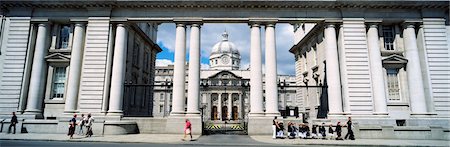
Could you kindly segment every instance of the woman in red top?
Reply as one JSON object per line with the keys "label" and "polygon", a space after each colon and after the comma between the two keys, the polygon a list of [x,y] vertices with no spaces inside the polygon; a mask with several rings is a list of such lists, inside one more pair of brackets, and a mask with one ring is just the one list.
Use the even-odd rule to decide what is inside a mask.
{"label": "woman in red top", "polygon": [[192,141],[192,133],[191,132],[192,130],[190,121],[187,119],[185,120],[184,135],[183,140],[185,140],[187,134],[189,134]]}

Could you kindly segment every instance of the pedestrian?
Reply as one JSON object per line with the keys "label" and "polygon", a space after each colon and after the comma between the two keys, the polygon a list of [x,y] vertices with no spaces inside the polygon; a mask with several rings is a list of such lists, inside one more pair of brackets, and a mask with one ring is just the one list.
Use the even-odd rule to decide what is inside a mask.
{"label": "pedestrian", "polygon": [[18,122],[17,115],[16,117],[15,112],[12,112],[12,116],[13,115],[11,119],[10,125],[8,129],[8,133],[12,132],[11,131],[11,127],[14,127],[13,132],[14,135],[16,132],[16,125]]}
{"label": "pedestrian", "polygon": [[319,127],[319,133],[322,138],[322,139],[326,139],[326,130],[324,124],[325,126],[325,123],[321,123],[323,124]]}
{"label": "pedestrian", "polygon": [[69,122],[69,127],[68,136],[70,136],[70,139],[73,139],[73,135],[75,132],[76,123],[76,119],[77,115],[75,114],[74,113],[73,117]]}
{"label": "pedestrian", "polygon": [[297,128],[296,128],[294,123],[290,122],[288,122],[288,138],[291,139],[295,139],[295,138],[297,135]]}
{"label": "pedestrian", "polygon": [[347,126],[348,131],[345,137],[343,138],[346,139],[349,137],[350,140],[355,140],[354,135],[352,129],[352,124],[351,117],[348,117]]}
{"label": "pedestrian", "polygon": [[279,130],[278,128],[277,134],[277,138],[284,139],[284,126],[283,122],[278,122]]}
{"label": "pedestrian", "polygon": [[94,122],[94,118],[92,117],[90,113],[89,113],[87,117],[87,123],[85,123],[85,125],[87,129],[86,137],[91,137],[93,134],[92,127]]}
{"label": "pedestrian", "polygon": [[300,124],[299,127],[299,138],[301,138],[306,139],[307,135],[306,125],[302,124]]}
{"label": "pedestrian", "polygon": [[330,136],[330,139],[333,139],[334,135],[334,131],[331,123],[328,128],[328,136]]}
{"label": "pedestrian", "polygon": [[277,132],[278,129],[279,131],[278,121],[277,120],[277,116],[275,116],[273,120],[272,131],[273,131],[272,138],[275,139],[276,139],[277,135],[278,130]]}
{"label": "pedestrian", "polygon": [[188,133],[190,136],[190,141],[192,141],[192,127],[190,122],[187,118],[185,121],[184,134],[184,136],[182,140],[185,141],[185,139]]}
{"label": "pedestrian", "polygon": [[336,128],[335,132],[336,130],[337,135],[336,140],[344,140],[341,138],[342,128],[341,130],[342,125],[341,127],[340,122],[337,122]]}
{"label": "pedestrian", "polygon": [[84,133],[83,129],[85,124],[86,124],[87,120],[87,116],[86,118],[84,114],[81,114],[81,116],[80,120],[78,124],[80,128],[78,133],[79,135],[83,135]]}
{"label": "pedestrian", "polygon": [[317,136],[318,138],[317,129],[317,125],[313,125],[312,128],[311,134],[312,133],[311,135],[314,140]]}

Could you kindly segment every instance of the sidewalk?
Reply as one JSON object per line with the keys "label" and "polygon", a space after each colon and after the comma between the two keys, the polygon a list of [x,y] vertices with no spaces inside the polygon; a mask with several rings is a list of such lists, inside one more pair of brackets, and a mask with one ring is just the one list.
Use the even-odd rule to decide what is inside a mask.
{"label": "sidewalk", "polygon": [[[181,140],[183,138],[183,134],[140,134],[118,135],[111,135],[99,136],[94,134],[92,137],[86,137],[75,134],[71,140],[66,134],[34,134],[30,133],[20,134],[10,134],[0,133],[0,140],[19,140],[52,141],[63,141],[86,142],[101,142],[124,143],[164,143],[177,144],[185,142]],[[198,139],[200,135],[193,135],[193,139]]]}
{"label": "sidewalk", "polygon": [[[118,135],[93,136],[89,138],[83,137],[85,136],[74,135],[74,139],[69,139],[68,135],[62,134],[34,134],[30,133],[22,134],[10,134],[0,133],[0,140],[24,140],[47,141],[63,141],[86,142],[101,142],[124,143],[151,143],[174,144],[201,144],[206,142],[199,141],[191,142],[186,142],[181,140],[183,136],[182,134],[140,134]],[[270,144],[289,145],[311,145],[356,146],[450,146],[450,141],[442,140],[399,140],[377,139],[373,139],[341,140],[304,139],[272,139],[271,136],[265,135],[260,136],[256,135],[254,136],[250,136],[250,138],[260,143],[256,144],[266,145]],[[198,135],[193,135],[194,140],[198,140],[200,136]],[[219,140],[215,140],[220,145]]]}
{"label": "sidewalk", "polygon": [[400,140],[378,139],[367,139],[345,140],[333,140],[311,139],[297,139],[299,138],[293,139],[272,139],[272,136],[268,136],[266,135],[264,136],[251,136],[251,138],[257,141],[262,142],[275,144],[298,145],[328,145],[351,146],[447,146],[445,147],[450,146],[450,141],[442,140]]}

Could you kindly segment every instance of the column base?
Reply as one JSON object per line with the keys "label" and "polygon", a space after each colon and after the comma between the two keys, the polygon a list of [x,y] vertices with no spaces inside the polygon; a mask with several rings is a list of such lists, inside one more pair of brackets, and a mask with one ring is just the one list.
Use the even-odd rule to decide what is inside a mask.
{"label": "column base", "polygon": [[75,110],[65,110],[64,113],[68,114],[75,113],[79,113],[79,111]]}
{"label": "column base", "polygon": [[200,117],[201,115],[201,113],[199,112],[188,112],[184,115],[187,117]]}
{"label": "column base", "polygon": [[187,114],[184,112],[176,112],[172,111],[171,113],[170,111],[169,117],[183,117]]}
{"label": "column base", "polygon": [[27,109],[23,114],[23,115],[27,115],[31,117],[29,118],[39,119],[44,118],[44,117],[41,110],[34,109],[34,110]]}
{"label": "column base", "polygon": [[123,111],[119,110],[110,110],[109,112],[108,110],[107,116],[123,116]]}
{"label": "column base", "polygon": [[386,112],[373,112],[373,115],[388,115],[390,113]]}
{"label": "column base", "polygon": [[428,112],[424,112],[422,113],[412,113],[409,115],[413,118],[429,118],[436,117],[437,115],[437,113]]}
{"label": "column base", "polygon": [[263,112],[249,112],[248,116],[251,117],[264,117],[265,115],[265,113]]}
{"label": "column base", "polygon": [[270,117],[280,116],[282,115],[278,112],[267,112],[266,111],[265,116]]}

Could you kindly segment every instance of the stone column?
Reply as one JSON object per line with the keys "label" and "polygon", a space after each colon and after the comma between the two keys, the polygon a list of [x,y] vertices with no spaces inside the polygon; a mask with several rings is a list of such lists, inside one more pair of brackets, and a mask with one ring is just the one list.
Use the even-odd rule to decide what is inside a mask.
{"label": "stone column", "polygon": [[85,25],[81,23],[77,23],[76,25],[75,23],[74,33],[74,37],[73,41],[71,57],[70,62],[70,66],[68,78],[67,89],[66,99],[65,104],[65,108],[64,112],[67,113],[72,113],[76,112],[77,108],[78,95],[79,85],[81,73],[81,69],[84,45],[85,31]]}
{"label": "stone column", "polygon": [[266,25],[265,36],[266,36],[265,41],[265,45],[266,49],[265,58],[266,73],[265,77],[266,101],[266,116],[270,116],[271,117],[280,115],[278,107],[278,97],[277,76],[277,65],[276,58],[277,60],[276,52],[275,31],[275,24],[268,24]]}
{"label": "stone column", "polygon": [[123,103],[124,82],[125,80],[126,57],[127,53],[127,31],[124,24],[117,24],[116,33],[113,62],[111,81],[110,96],[108,115],[122,115],[123,113],[122,107]]}
{"label": "stone column", "polygon": [[405,24],[405,28],[403,33],[404,39],[405,55],[408,60],[407,67],[406,65],[407,74],[410,99],[411,110],[413,114],[422,114],[427,113],[427,110],[425,97],[423,83],[422,73],[420,65],[419,51],[417,45],[414,24]]}
{"label": "stone column", "polygon": [[239,93],[239,100],[238,113],[239,119],[243,119],[243,112],[242,114],[243,110],[243,102],[244,104],[242,97],[242,93]]}
{"label": "stone column", "polygon": [[251,75],[250,80],[250,101],[251,109],[249,113],[250,116],[262,116],[264,115],[263,108],[263,99],[262,78],[262,71],[261,50],[260,25],[255,23],[251,25],[251,44],[250,55],[251,53],[250,62],[250,71]]}
{"label": "stone column", "polygon": [[387,115],[388,113],[386,99],[386,95],[384,81],[384,76],[381,58],[381,54],[378,33],[378,28],[377,24],[370,24],[369,27],[367,34],[368,45],[370,64],[372,83],[373,96],[374,106],[375,104],[374,110],[374,114],[379,115]]}
{"label": "stone column", "polygon": [[222,93],[218,93],[218,107],[217,105],[218,109],[217,110],[218,114],[216,115],[218,115],[218,119],[221,120],[222,118]]}
{"label": "stone column", "polygon": [[227,95],[228,99],[228,113],[227,117],[228,115],[228,120],[231,120],[232,112],[232,107],[233,105],[232,104],[233,100],[232,102],[233,96],[232,98],[232,93],[231,93]]}
{"label": "stone column", "polygon": [[29,90],[28,94],[27,107],[25,111],[26,114],[41,114],[42,110],[43,95],[45,82],[44,80],[46,75],[44,75],[47,69],[46,64],[45,57],[47,53],[47,46],[46,41],[48,34],[48,23],[38,24],[38,29],[35,44],[35,48],[31,73],[29,83]]}
{"label": "stone column", "polygon": [[341,87],[338,58],[337,47],[337,43],[335,25],[331,24],[327,24],[325,27],[325,37],[326,49],[325,53],[326,61],[326,76],[328,84],[328,89],[327,87],[328,94],[329,114],[331,115],[342,114],[342,108]]}
{"label": "stone column", "polygon": [[27,103],[27,107],[25,111],[25,113],[30,114],[41,114],[42,110],[43,95],[45,79],[43,71],[47,69],[46,64],[45,58],[47,51],[47,47],[46,42],[48,35],[47,36],[48,31],[48,27],[46,23],[42,23],[38,25],[37,38],[36,36],[35,50],[33,58],[33,61],[31,73],[29,86],[29,90]]}
{"label": "stone column", "polygon": [[185,67],[186,45],[186,28],[185,24],[179,23],[176,26],[175,50],[175,52],[174,58],[175,58],[174,64],[173,85],[173,99],[172,104],[173,108],[171,114],[169,115],[184,115],[185,113],[184,105],[185,105]]}
{"label": "stone column", "polygon": [[190,39],[189,62],[189,66],[188,87],[188,91],[187,114],[192,115],[198,116],[200,115],[199,108],[200,86],[200,57],[201,59],[200,52],[200,25],[198,24],[192,24],[191,27]]}

